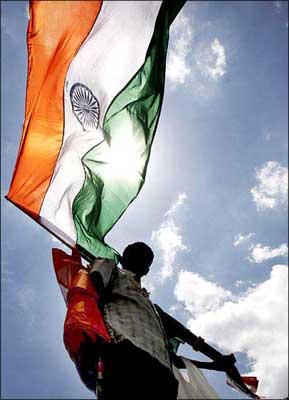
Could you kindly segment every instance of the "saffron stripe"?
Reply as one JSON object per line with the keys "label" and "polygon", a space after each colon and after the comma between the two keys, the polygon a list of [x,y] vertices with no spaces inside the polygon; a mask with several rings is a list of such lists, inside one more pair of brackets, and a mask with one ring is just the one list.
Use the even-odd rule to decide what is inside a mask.
{"label": "saffron stripe", "polygon": [[32,1],[29,8],[30,16],[27,34],[28,60],[28,71],[25,116],[23,131],[12,181],[7,198],[19,206],[34,218],[39,214],[42,203],[50,183],[62,142],[64,117],[63,106],[64,100],[63,96],[65,79],[69,65],[83,42],[89,33],[97,17],[101,7],[101,1],[72,2],[68,1]]}

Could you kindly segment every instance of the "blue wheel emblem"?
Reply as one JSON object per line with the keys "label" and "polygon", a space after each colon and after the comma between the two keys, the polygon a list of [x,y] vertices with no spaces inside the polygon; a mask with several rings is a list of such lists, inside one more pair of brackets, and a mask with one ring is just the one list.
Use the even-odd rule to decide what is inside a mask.
{"label": "blue wheel emblem", "polygon": [[97,99],[89,88],[82,84],[76,83],[71,87],[70,94],[70,98],[73,112],[77,119],[80,123],[84,131],[95,128],[97,129],[99,122],[99,104]]}

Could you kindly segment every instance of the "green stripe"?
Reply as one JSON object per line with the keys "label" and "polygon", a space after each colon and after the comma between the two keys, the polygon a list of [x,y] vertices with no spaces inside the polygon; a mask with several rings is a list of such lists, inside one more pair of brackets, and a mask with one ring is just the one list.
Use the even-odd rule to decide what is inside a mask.
{"label": "green stripe", "polygon": [[[104,242],[104,238],[139,192],[144,182],[152,144],[160,114],[164,90],[166,58],[169,34],[169,27],[186,1],[164,1],[160,9],[156,22],[153,35],[147,52],[145,62],[124,89],[113,100],[106,113],[103,126],[105,138],[103,142],[93,148],[83,157],[82,161],[85,173],[85,181],[82,188],[76,197],[72,206],[73,216],[77,234],[77,244],[86,252],[94,256],[113,259],[117,259],[117,252]],[[120,140],[128,132],[136,144],[139,158],[138,172],[133,179],[110,174],[110,165],[106,158],[110,147]]]}

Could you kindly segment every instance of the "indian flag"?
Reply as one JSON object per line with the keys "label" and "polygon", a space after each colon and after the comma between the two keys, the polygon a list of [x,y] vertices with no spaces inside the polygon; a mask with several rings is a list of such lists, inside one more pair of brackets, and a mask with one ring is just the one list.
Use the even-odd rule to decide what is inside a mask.
{"label": "indian flag", "polygon": [[116,258],[117,252],[105,243],[104,238],[139,192],[144,182],[152,144],[160,115],[164,89],[166,58],[170,25],[182,7],[185,1],[32,1],[29,8],[30,16],[27,34],[28,56],[28,72],[25,117],[23,131],[13,177],[7,198],[23,211],[72,248],[77,247],[88,257]]}

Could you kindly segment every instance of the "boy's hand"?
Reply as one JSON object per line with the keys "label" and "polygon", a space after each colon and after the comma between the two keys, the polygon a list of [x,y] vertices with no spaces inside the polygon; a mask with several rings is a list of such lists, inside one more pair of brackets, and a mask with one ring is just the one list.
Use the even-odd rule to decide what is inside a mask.
{"label": "boy's hand", "polygon": [[233,353],[228,355],[222,355],[222,356],[216,363],[221,370],[225,372],[230,372],[230,371],[236,362],[236,359]]}

